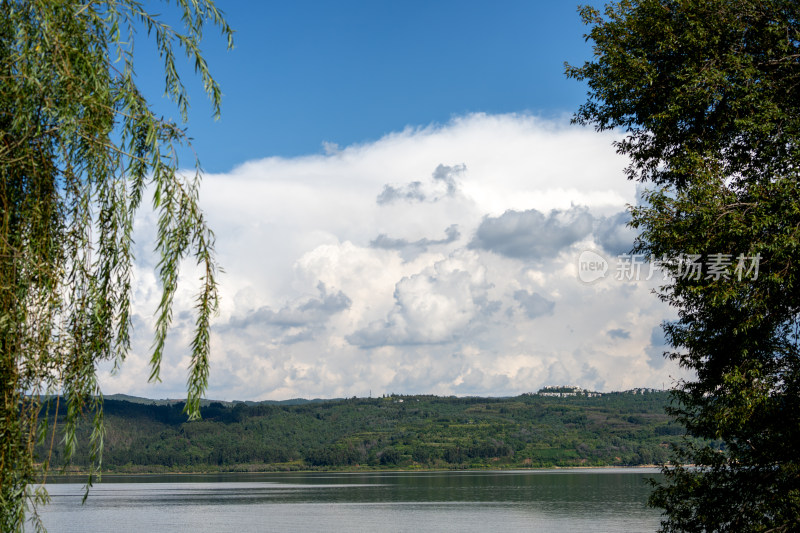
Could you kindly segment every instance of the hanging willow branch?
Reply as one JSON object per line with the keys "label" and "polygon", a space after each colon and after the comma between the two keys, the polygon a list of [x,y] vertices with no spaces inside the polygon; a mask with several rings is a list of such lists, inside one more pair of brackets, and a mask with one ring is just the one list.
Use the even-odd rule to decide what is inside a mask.
{"label": "hanging willow branch", "polygon": [[[233,33],[212,0],[178,0],[175,5],[183,20],[183,34],[162,23],[135,0],[89,2],[38,0],[0,0],[0,377],[3,386],[0,413],[0,530],[21,531],[27,512],[40,530],[35,507],[47,501],[46,491],[32,489],[39,473],[49,468],[50,456],[36,457],[36,443],[53,442],[58,419],[67,459],[74,453],[77,444],[76,427],[84,412],[94,413],[94,428],[89,439],[93,473],[99,472],[103,460],[102,396],[96,373],[100,361],[123,362],[129,347],[133,220],[147,193],[152,193],[152,204],[158,215],[156,250],[160,258],[157,271],[162,286],[151,365],[151,381],[158,378],[182,260],[193,254],[203,273],[196,308],[196,329],[189,372],[186,411],[191,418],[199,415],[199,401],[207,386],[210,319],[218,308],[214,238],[198,205],[199,165],[193,177],[178,173],[177,147],[189,142],[180,126],[155,115],[135,84],[132,50],[136,27],[155,40],[164,67],[166,91],[186,121],[188,106],[186,91],[177,73],[176,54],[182,51],[194,65],[218,117],[221,94],[198,47],[206,23],[220,28],[231,48]],[[43,406],[52,395],[62,395],[67,415]]]}

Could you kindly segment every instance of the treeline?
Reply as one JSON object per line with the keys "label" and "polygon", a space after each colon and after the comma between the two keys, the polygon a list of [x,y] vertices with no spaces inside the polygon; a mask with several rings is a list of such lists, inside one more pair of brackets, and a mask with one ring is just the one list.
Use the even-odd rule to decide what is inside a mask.
{"label": "treeline", "polygon": [[[669,399],[668,393],[660,392],[640,395],[626,394],[560,398],[525,395],[512,398],[464,398],[425,396],[393,396],[372,399],[358,398],[296,404],[210,404],[202,408],[202,420],[188,422],[182,411],[184,404],[160,405],[108,400],[103,404],[106,427],[103,469],[110,471],[356,469],[361,468],[506,468],[653,464],[667,460],[670,443],[678,441],[683,431],[663,413]],[[81,445],[71,464],[78,468],[87,466],[87,446],[90,424],[80,428]],[[55,447],[51,464],[62,460],[62,451]]]}

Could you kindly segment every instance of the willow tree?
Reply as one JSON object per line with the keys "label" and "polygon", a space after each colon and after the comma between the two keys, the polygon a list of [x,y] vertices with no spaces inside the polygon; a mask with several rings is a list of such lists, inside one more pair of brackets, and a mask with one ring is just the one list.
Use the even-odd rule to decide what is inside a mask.
{"label": "willow tree", "polygon": [[[674,276],[657,293],[678,311],[678,320],[665,324],[665,335],[673,349],[667,354],[695,376],[676,385],[672,412],[685,427],[690,438],[676,452],[675,464],[664,469],[666,481],[657,487],[650,502],[664,509],[663,531],[795,531],[800,520],[800,135],[800,4],[795,0],[624,0],[610,5],[602,12],[588,7],[581,10],[595,56],[580,67],[567,67],[567,75],[588,82],[589,98],[576,115],[577,122],[594,124],[599,130],[616,128],[628,134],[617,145],[618,151],[630,157],[628,177],[649,184],[644,204],[633,210],[633,225],[641,230],[637,250],[661,259]],[[685,259],[690,257],[705,269],[686,276]],[[748,257],[744,276],[739,262]]]}
{"label": "willow tree", "polygon": [[[49,468],[49,457],[36,457],[34,447],[43,441],[48,449],[63,439],[67,457],[76,449],[76,423],[89,411],[95,419],[90,444],[94,472],[100,468],[103,439],[102,397],[97,378],[98,365],[106,360],[121,365],[130,347],[131,307],[132,230],[136,211],[150,199],[158,218],[156,249],[162,296],[157,311],[150,379],[157,381],[182,260],[194,256],[203,273],[196,305],[196,328],[191,347],[186,410],[190,416],[198,415],[200,398],[208,383],[209,322],[218,305],[213,236],[198,205],[199,164],[189,175],[178,171],[177,149],[189,142],[181,125],[155,115],[137,87],[132,54],[136,30],[155,40],[164,67],[166,93],[178,107],[183,123],[187,117],[187,94],[179,76],[176,55],[186,55],[193,64],[218,115],[221,94],[198,48],[205,25],[218,27],[232,47],[232,32],[212,0],[179,0],[171,9],[181,15],[182,27],[179,32],[147,12],[137,0],[93,2],[38,0],[1,0],[0,5],[0,375],[3,395],[0,411],[0,530],[21,530],[27,513],[36,518],[35,505],[47,501],[46,491],[32,491],[32,483]],[[56,397],[66,405],[66,415],[57,420],[59,409],[42,410],[43,400]]]}

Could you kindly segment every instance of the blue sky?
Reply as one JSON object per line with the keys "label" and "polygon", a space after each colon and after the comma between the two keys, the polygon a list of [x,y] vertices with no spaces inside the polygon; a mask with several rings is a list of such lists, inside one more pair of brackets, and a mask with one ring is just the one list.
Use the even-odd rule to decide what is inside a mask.
{"label": "blue sky", "polygon": [[[533,391],[544,385],[572,384],[599,391],[668,386],[683,372],[661,356],[665,348],[659,324],[675,315],[650,293],[659,281],[616,277],[620,254],[630,250],[635,235],[627,226],[627,206],[637,203],[640,191],[621,172],[627,163],[612,147],[619,134],[569,124],[572,112],[585,100],[585,86],[564,77],[564,61],[578,64],[590,56],[576,8],[567,2],[220,2],[237,34],[231,53],[209,30],[204,52],[224,94],[221,121],[214,122],[199,83],[184,72],[193,105],[188,126],[206,171],[199,200],[215,233],[222,267],[220,313],[213,326],[209,398],[247,400],[378,395],[389,392],[503,396]],[[160,300],[152,251],[156,219],[144,211],[137,219],[133,349],[121,372],[101,378],[105,392],[164,398],[184,396],[197,272],[186,263],[159,384],[147,384],[154,312]],[[161,114],[175,116],[174,108],[162,98],[163,84],[151,47],[140,41],[136,46],[141,86]],[[579,273],[581,256],[608,265],[603,277],[587,281]]]}
{"label": "blue sky", "polygon": [[[340,1],[332,2],[303,0],[290,2],[219,2],[236,34],[234,50],[228,51],[216,33],[208,30],[203,50],[224,94],[222,119],[215,122],[201,88],[188,69],[184,75],[190,89],[192,106],[189,129],[205,170],[222,173],[247,160],[272,156],[295,156],[321,152],[323,141],[345,146],[374,140],[405,127],[448,122],[452,117],[472,112],[500,113],[527,112],[550,117],[573,112],[585,97],[585,86],[563,76],[564,61],[580,63],[591,54],[575,4],[568,2],[502,1]],[[177,117],[171,103],[162,101],[163,81],[156,66],[139,69],[142,87],[163,115]],[[137,44],[138,57],[147,59],[152,50],[143,42]]]}

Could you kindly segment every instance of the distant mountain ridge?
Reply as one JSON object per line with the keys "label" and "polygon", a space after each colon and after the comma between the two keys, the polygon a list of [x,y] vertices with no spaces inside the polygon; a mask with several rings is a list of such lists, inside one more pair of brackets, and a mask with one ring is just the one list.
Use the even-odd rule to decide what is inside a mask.
{"label": "distant mountain ridge", "polygon": [[[313,399],[295,398],[284,400],[242,401],[236,400],[232,401],[208,399],[201,399],[201,406],[206,406],[217,403],[230,407],[240,404],[251,405],[267,404],[284,405],[299,405],[307,403],[334,401],[342,400],[340,398],[332,399]],[[104,400],[124,401],[137,404],[152,405],[173,405],[181,403],[185,403],[185,399],[151,399],[123,394],[114,394],[110,395],[104,395]]]}
{"label": "distant mountain ridge", "polygon": [[[600,392],[587,390],[575,385],[548,385],[539,389],[535,394],[547,396],[556,393],[563,395],[581,395],[590,397],[611,394],[641,394],[663,392],[668,392],[661,389],[638,387],[622,391]],[[259,401],[245,400],[235,400],[231,401],[210,399],[201,399],[201,406],[207,406],[213,403],[218,403],[230,407],[240,404],[251,405],[269,404],[276,405],[299,405],[318,402],[333,402],[345,400],[347,398],[332,398],[328,399],[320,398],[310,399],[298,398],[283,400],[263,400]],[[152,405],[172,405],[185,402],[185,399],[152,399],[124,394],[112,394],[103,397],[108,400],[126,401],[132,403]],[[486,398],[501,399],[510,398],[508,396]],[[402,397],[403,395],[390,394],[389,396],[395,396]],[[468,398],[481,396],[463,396]]]}
{"label": "distant mountain ridge", "polygon": [[[670,446],[681,441],[684,429],[664,413],[671,396],[666,392],[630,392],[572,395],[572,391],[558,391],[559,396],[530,393],[508,398],[444,397],[429,395],[396,395],[368,398],[235,402],[203,401],[201,420],[188,421],[181,400],[153,400],[125,395],[108,395],[103,406],[106,428],[103,468],[120,472],[314,470],[509,468],[643,465],[668,461]],[[82,437],[73,464],[79,468],[87,467],[90,416],[78,430]],[[54,449],[53,463],[58,464],[61,450]],[[42,457],[48,450],[42,447],[39,451]]]}

